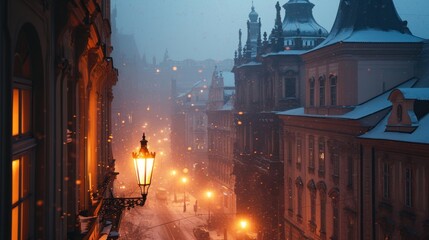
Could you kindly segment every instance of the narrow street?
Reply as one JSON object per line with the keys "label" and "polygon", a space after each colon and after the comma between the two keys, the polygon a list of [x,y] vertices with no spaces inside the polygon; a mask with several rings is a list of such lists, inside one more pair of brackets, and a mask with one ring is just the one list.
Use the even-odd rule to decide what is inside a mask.
{"label": "narrow street", "polygon": [[183,213],[183,198],[178,197],[177,202],[173,202],[173,195],[169,193],[168,200],[165,201],[156,199],[155,193],[149,195],[147,203],[144,207],[138,207],[124,212],[121,224],[120,239],[135,239],[139,235],[139,239],[156,240],[162,239],[169,240],[185,240],[196,239],[193,234],[192,230],[196,227],[205,224],[206,216],[196,216],[193,211],[191,202],[193,202],[193,198],[191,195],[187,203],[187,212]]}

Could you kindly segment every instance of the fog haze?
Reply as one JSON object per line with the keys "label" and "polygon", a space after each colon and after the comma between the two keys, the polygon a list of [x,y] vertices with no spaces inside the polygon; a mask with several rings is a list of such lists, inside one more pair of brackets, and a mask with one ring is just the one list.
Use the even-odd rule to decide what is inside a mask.
{"label": "fog haze", "polygon": [[[182,0],[178,1],[168,0],[112,0],[112,9],[116,8],[117,12],[116,21],[118,32],[128,34],[134,34],[141,55],[145,54],[150,59],[154,56],[158,59],[162,59],[167,48],[170,58],[176,60],[193,59],[198,60],[211,59],[220,60],[234,57],[238,42],[238,32],[240,28],[246,33],[246,23],[253,2],[249,0]],[[408,21],[408,26],[414,35],[425,38],[429,38],[429,32],[427,28],[429,24],[429,15],[427,11],[429,4],[428,0],[413,0],[411,5],[409,0],[394,0],[398,12],[402,19]],[[339,0],[310,0],[315,6],[313,10],[314,17],[318,23],[330,31],[338,9]],[[262,21],[262,32],[266,31],[269,35],[274,25],[274,21],[276,13],[275,6],[277,0],[254,0],[253,4]],[[284,8],[280,15],[284,18]],[[279,3],[284,4],[288,1],[284,0]],[[247,35],[243,34],[243,42]]]}

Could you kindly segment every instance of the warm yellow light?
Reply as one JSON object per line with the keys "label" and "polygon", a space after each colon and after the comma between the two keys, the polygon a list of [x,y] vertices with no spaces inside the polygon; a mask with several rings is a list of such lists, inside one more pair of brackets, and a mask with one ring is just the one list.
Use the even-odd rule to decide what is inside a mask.
{"label": "warm yellow light", "polygon": [[172,69],[173,71],[177,71],[177,66],[173,66]]}
{"label": "warm yellow light", "polygon": [[241,111],[237,113],[240,115],[242,115],[245,114]]}
{"label": "warm yellow light", "polygon": [[13,93],[12,114],[12,135],[15,136],[19,134],[19,90],[17,89],[13,89]]}
{"label": "warm yellow light", "polygon": [[137,179],[139,185],[144,187],[151,184],[152,172],[154,164],[155,159],[150,157],[146,158],[142,158],[141,157],[137,158],[134,158],[134,162],[136,171]]}
{"label": "warm yellow light", "polygon": [[182,177],[182,180],[181,178],[182,183],[186,184],[188,180],[187,179],[186,177]]}
{"label": "warm yellow light", "polygon": [[237,122],[238,125],[242,125],[242,122],[240,121]]}
{"label": "warm yellow light", "polygon": [[16,159],[12,161],[12,204],[18,201],[19,200],[19,196],[20,174],[20,160],[18,159]]}
{"label": "warm yellow light", "polygon": [[177,172],[176,170],[172,170],[171,173],[172,176],[176,176]]}
{"label": "warm yellow light", "polygon": [[248,222],[245,220],[240,220],[239,224],[240,224],[241,229],[246,229],[248,226]]}
{"label": "warm yellow light", "polygon": [[209,191],[207,192],[206,193],[207,197],[210,199],[213,195],[214,194],[210,191]]}

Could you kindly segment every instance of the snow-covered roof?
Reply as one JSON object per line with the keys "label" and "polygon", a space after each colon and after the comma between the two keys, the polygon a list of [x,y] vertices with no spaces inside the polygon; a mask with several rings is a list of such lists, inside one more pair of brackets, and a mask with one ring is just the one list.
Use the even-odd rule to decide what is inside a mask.
{"label": "snow-covered roof", "polygon": [[262,57],[266,58],[264,57],[276,56],[293,55],[300,55],[305,53],[309,51],[307,50],[283,50],[285,51],[275,52],[274,52],[262,55]]}
{"label": "snow-covered roof", "polygon": [[237,67],[239,68],[249,66],[257,66],[262,65],[262,63],[253,61],[246,63],[239,66]]}
{"label": "snow-covered roof", "polygon": [[398,31],[394,30],[386,31],[378,29],[368,29],[360,30],[346,29],[342,29],[338,34],[327,39],[319,45],[312,50],[318,49],[341,42],[348,43],[420,43],[424,41],[424,39],[415,36],[407,33],[402,33]]}
{"label": "snow-covered roof", "polygon": [[375,139],[388,140],[404,142],[418,143],[429,144],[429,139],[428,135],[429,131],[429,113],[418,121],[418,126],[415,131],[411,133],[391,132],[386,132],[386,126],[388,122],[389,114],[376,126],[376,127],[364,134],[360,136],[360,138],[367,139]]}
{"label": "snow-covered roof", "polygon": [[[326,118],[349,119],[360,119],[387,108],[391,106],[391,102],[388,100],[388,96],[389,96],[392,90],[390,90],[376,97],[354,107],[355,108],[351,111],[341,115],[327,115],[307,114],[304,112],[304,108],[299,108],[277,113],[280,115],[299,116]],[[407,81],[397,87],[403,88],[407,88],[412,86],[416,83],[417,79],[412,79]]]}
{"label": "snow-covered roof", "polygon": [[404,99],[410,99],[421,100],[425,101],[429,100],[429,88],[400,88],[396,89],[399,90],[402,94],[404,97]]}

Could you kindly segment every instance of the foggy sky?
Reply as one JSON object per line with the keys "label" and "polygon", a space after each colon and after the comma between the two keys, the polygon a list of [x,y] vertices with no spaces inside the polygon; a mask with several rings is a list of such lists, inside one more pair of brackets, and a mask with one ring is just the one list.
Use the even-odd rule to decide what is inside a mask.
{"label": "foggy sky", "polygon": [[[149,60],[154,56],[161,61],[165,51],[167,48],[170,58],[174,60],[192,59],[197,60],[213,59],[217,60],[230,59],[234,57],[234,52],[237,48],[238,40],[238,32],[240,28],[246,33],[246,23],[252,4],[252,0],[112,0],[112,9],[116,7],[117,11],[117,17],[116,22],[119,32],[127,34],[134,34],[141,55],[145,54]],[[425,38],[429,38],[429,14],[427,10],[429,6],[429,0],[394,0],[398,12],[402,19],[408,21],[408,26],[414,35]],[[309,0],[314,4],[313,13],[317,22],[325,28],[330,31],[338,9],[339,0]],[[276,13],[275,6],[277,0],[254,0],[253,3],[262,23],[262,32],[266,31],[268,35],[274,25],[274,21]],[[280,6],[289,0],[280,0]],[[246,34],[243,34],[243,44],[246,40]],[[282,21],[284,17],[283,7],[281,13]]]}

